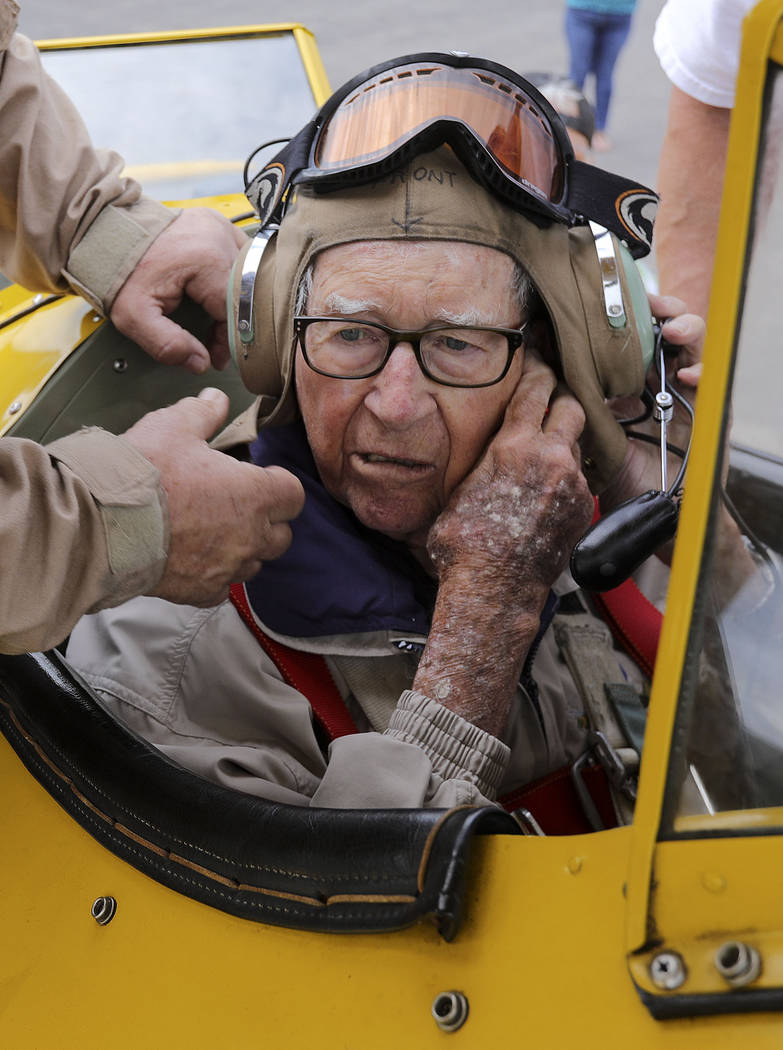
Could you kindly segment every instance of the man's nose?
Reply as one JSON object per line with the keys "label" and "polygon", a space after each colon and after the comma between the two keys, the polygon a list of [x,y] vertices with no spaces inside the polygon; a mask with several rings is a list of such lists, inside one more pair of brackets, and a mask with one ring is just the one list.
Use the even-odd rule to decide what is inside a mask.
{"label": "man's nose", "polygon": [[372,386],[365,399],[365,405],[378,419],[387,425],[404,428],[415,424],[436,410],[436,402],[432,395],[432,384],[422,372],[410,342],[400,342],[394,349],[381,372],[372,379]]}

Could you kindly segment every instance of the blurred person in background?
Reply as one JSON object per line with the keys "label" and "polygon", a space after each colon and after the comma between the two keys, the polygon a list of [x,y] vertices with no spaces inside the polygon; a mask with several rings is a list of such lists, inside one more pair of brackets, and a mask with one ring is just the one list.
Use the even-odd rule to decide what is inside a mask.
{"label": "blurred person in background", "polygon": [[551,73],[531,73],[525,75],[527,80],[535,86],[544,95],[557,111],[566,127],[577,160],[589,162],[593,137],[595,130],[595,110],[581,90],[577,89],[569,77]]}
{"label": "blurred person in background", "polygon": [[580,92],[589,73],[595,75],[595,131],[592,144],[594,151],[601,152],[610,149],[612,144],[606,132],[612,92],[613,74],[616,62],[630,32],[632,16],[637,0],[567,0],[565,28],[570,55],[569,78]]}

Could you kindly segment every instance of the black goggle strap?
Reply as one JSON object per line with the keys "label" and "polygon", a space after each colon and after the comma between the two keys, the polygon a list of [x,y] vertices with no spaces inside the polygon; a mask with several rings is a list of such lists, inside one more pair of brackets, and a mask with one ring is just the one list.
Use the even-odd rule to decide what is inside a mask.
{"label": "black goggle strap", "polygon": [[613,232],[625,243],[634,258],[640,258],[648,254],[651,249],[655,217],[659,196],[647,187],[581,161],[575,161],[571,164],[567,206],[573,213],[595,221]]}
{"label": "black goggle strap", "polygon": [[245,194],[251,205],[258,214],[262,227],[272,220],[279,222],[281,215],[283,197],[295,174],[307,166],[317,124],[315,118],[282,148],[248,184],[245,189]]}

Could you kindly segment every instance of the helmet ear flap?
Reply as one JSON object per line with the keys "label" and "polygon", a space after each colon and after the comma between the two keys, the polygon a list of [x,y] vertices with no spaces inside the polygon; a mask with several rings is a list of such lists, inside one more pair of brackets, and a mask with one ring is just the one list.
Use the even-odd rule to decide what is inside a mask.
{"label": "helmet ear flap", "polygon": [[291,398],[285,396],[290,386],[290,347],[279,347],[275,322],[275,285],[277,242],[277,228],[266,228],[259,231],[241,251],[233,267],[227,289],[227,317],[229,344],[232,359],[246,388],[252,392],[261,395],[258,413],[259,423],[289,421],[289,406]]}
{"label": "helmet ear flap", "polygon": [[585,410],[586,422],[582,442],[585,474],[594,492],[602,491],[622,464],[626,445],[625,435],[606,402],[610,399],[640,395],[653,357],[654,341],[653,322],[642,277],[630,253],[612,233],[594,223],[569,230],[569,246],[571,265],[582,307],[581,332],[558,331],[560,361],[564,379]]}

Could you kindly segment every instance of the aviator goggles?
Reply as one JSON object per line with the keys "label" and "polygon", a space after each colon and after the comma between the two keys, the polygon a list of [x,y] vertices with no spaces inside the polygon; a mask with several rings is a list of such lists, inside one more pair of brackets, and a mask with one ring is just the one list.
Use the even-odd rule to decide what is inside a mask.
{"label": "aviator goggles", "polygon": [[372,182],[399,169],[411,158],[445,144],[451,147],[474,178],[503,202],[543,226],[553,221],[575,226],[593,220],[615,232],[637,258],[650,250],[657,195],[642,185],[575,159],[564,123],[547,99],[531,84],[503,65],[462,54],[423,53],[399,58],[374,67],[348,82],[327,101],[313,119],[246,185],[246,193],[264,225],[282,219],[287,189],[303,184],[324,192]]}

